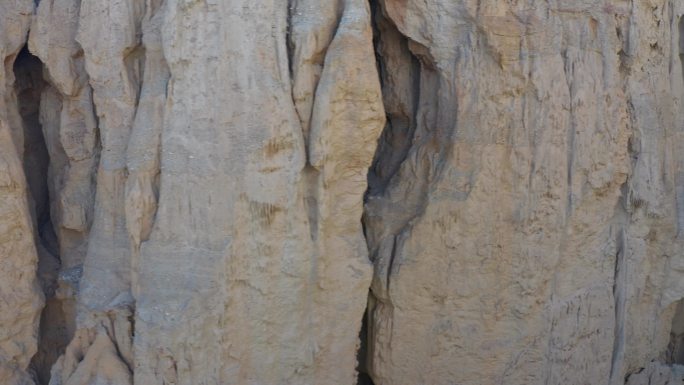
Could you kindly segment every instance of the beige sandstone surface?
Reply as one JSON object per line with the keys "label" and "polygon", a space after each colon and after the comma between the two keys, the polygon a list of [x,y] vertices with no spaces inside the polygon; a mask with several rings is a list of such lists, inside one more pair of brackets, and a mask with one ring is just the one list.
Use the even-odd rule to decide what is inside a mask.
{"label": "beige sandstone surface", "polygon": [[672,384],[684,379],[684,0],[0,0],[0,323],[0,385],[323,385]]}

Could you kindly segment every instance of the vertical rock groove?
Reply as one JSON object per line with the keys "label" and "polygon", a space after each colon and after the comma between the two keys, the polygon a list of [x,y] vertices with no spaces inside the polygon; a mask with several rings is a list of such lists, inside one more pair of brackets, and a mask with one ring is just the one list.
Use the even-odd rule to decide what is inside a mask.
{"label": "vertical rock groove", "polygon": [[[676,370],[656,363],[666,349],[673,312],[671,304],[681,298],[681,242],[677,240],[681,155],[681,76],[679,72],[679,18],[684,11],[680,2],[662,1],[647,2],[612,1],[602,6],[570,1],[562,4],[537,1],[499,3],[473,0],[467,2],[378,0],[377,51],[388,121],[369,178],[364,226],[375,271],[368,308],[367,369],[375,384],[487,384],[626,383],[658,383],[652,373],[663,372],[669,380],[679,378]],[[406,49],[387,49],[406,42]],[[411,207],[417,196],[423,203]]]}
{"label": "vertical rock groove", "polygon": [[682,74],[684,78],[684,17],[680,16],[679,17],[678,29],[679,35],[679,53],[680,63],[682,70]]}
{"label": "vertical rock groove", "polygon": [[319,385],[524,385],[560,384],[663,385],[683,380],[684,236],[684,2],[676,0],[604,0],[600,1],[488,0],[0,0],[0,384],[5,385]]}
{"label": "vertical rock groove", "polygon": [[[38,382],[61,385],[80,383],[144,384],[341,383],[354,383],[355,355],[371,272],[360,222],[366,175],[385,116],[374,62],[365,59],[373,56],[369,6],[362,0],[338,0],[324,6],[307,0],[258,4],[241,0],[194,2],[167,0],[104,2],[88,0],[44,0],[37,5],[29,37],[29,49],[45,63],[45,86],[40,96],[40,116],[51,166],[46,179],[50,193],[50,211],[61,263],[45,315],[50,314],[45,327],[61,327],[70,342],[65,348],[43,340],[34,361]],[[51,371],[46,368],[61,354]]]}
{"label": "vertical rock groove", "polygon": [[36,248],[37,232],[33,224],[32,209],[29,198],[29,186],[24,170],[24,124],[18,105],[14,63],[25,43],[34,6],[32,0],[0,2],[0,109],[0,384],[30,384],[34,381],[28,371],[31,358],[37,350],[39,319],[44,299],[36,274],[38,263],[38,252]]}
{"label": "vertical rock groove", "polygon": [[38,351],[32,358],[32,366],[40,383],[48,383],[51,367],[63,351],[70,338],[62,302],[57,296],[57,281],[61,263],[59,243],[51,218],[55,201],[50,194],[55,192],[55,184],[59,183],[54,177],[56,170],[51,160],[47,137],[55,134],[49,131],[50,127],[43,127],[42,109],[49,101],[41,101],[48,83],[43,78],[44,65],[38,58],[29,53],[28,47],[24,46],[14,63],[15,83],[19,113],[22,119],[24,144],[23,153],[24,170],[27,180],[29,195],[29,206],[31,211],[38,255],[37,273],[46,301],[40,320]]}

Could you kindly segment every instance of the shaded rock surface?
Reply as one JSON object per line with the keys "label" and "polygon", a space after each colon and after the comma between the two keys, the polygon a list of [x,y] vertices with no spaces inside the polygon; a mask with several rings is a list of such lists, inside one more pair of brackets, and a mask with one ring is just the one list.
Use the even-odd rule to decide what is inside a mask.
{"label": "shaded rock surface", "polygon": [[[26,385],[35,383],[26,370],[37,349],[39,319],[44,300],[36,274],[38,260],[35,201],[29,189],[29,181],[24,172],[24,160],[31,162],[25,152],[25,141],[30,142],[32,137],[25,138],[25,131],[31,131],[31,125],[35,123],[35,111],[28,111],[22,116],[17,94],[23,91],[30,93],[32,78],[31,69],[26,69],[15,77],[14,64],[24,44],[34,7],[32,0],[0,2],[0,57],[2,61],[0,68],[0,300],[0,383]],[[25,121],[24,117],[30,117],[31,121]],[[31,95],[25,95],[28,100]]]}
{"label": "shaded rock surface", "polygon": [[[370,176],[370,193],[364,218],[375,272],[370,294],[367,369],[377,384],[623,384],[628,375],[640,370],[667,350],[675,304],[682,296],[682,171],[684,143],[682,105],[681,19],[684,4],[678,1],[505,1],[384,1],[377,2],[378,46],[389,122]],[[646,377],[635,376],[631,383],[649,383]]]}
{"label": "shaded rock surface", "polygon": [[0,385],[306,384],[445,385],[456,384],[669,384],[684,380],[684,107],[684,3],[677,0],[527,1],[471,0],[202,0],[0,0],[0,314]]}

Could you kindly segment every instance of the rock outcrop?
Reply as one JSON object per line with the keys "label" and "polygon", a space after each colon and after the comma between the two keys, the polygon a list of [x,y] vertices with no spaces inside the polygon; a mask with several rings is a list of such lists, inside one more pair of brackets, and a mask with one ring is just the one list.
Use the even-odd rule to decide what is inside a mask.
{"label": "rock outcrop", "polygon": [[682,175],[684,160],[682,63],[680,56],[682,1],[563,1],[382,1],[378,5],[379,50],[389,122],[372,171],[365,221],[375,272],[369,310],[368,369],[376,384],[619,384],[666,351],[676,302],[682,298]]}
{"label": "rock outcrop", "polygon": [[684,56],[684,3],[678,0],[515,0],[201,0],[0,0],[0,324],[0,384],[15,385],[192,385],[349,384],[401,385],[588,384],[625,385],[666,384],[684,380]]}
{"label": "rock outcrop", "polygon": [[0,57],[2,61],[0,68],[0,295],[0,384],[27,385],[34,383],[26,370],[37,349],[38,327],[40,315],[44,300],[36,275],[38,259],[37,240],[37,222],[35,206],[24,171],[25,133],[30,127],[23,121],[15,88],[26,90],[32,81],[30,70],[25,71],[18,80],[14,73],[14,63],[24,45],[34,7],[32,0],[17,0],[0,3]]}
{"label": "rock outcrop", "polygon": [[[367,174],[385,118],[374,56],[369,3],[358,0],[336,1],[322,7],[311,1],[254,3],[250,1],[225,2],[44,0],[37,6],[27,46],[45,64],[40,116],[51,167],[45,182],[49,187],[51,223],[58,241],[59,273],[46,278],[49,301],[44,314],[41,349],[33,364],[40,380],[52,384],[106,383],[187,384],[356,382],[356,349],[372,271],[361,222]],[[23,325],[35,335],[27,345],[35,349],[36,322]],[[28,27],[27,22],[14,44],[20,49]],[[41,301],[30,299],[36,317]],[[23,258],[32,265],[28,272],[35,272],[35,258]],[[58,360],[50,355],[56,351],[64,353]],[[33,248],[33,238],[21,239]],[[26,370],[28,360],[17,365]]]}

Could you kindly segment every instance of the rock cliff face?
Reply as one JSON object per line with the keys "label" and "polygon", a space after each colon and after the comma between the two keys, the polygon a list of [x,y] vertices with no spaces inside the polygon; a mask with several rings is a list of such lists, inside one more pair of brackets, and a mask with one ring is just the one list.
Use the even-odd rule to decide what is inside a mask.
{"label": "rock cliff face", "polygon": [[684,156],[680,43],[682,2],[652,1],[583,2],[385,1],[379,11],[379,50],[389,122],[374,166],[365,219],[371,256],[376,266],[369,311],[370,373],[378,384],[623,384],[626,377],[666,354],[674,312],[682,295],[682,194]]}
{"label": "rock cliff face", "polygon": [[311,384],[440,385],[549,384],[663,385],[684,380],[684,245],[684,2],[677,0],[328,0],[1,0],[0,5],[0,289],[0,385],[242,385]]}

